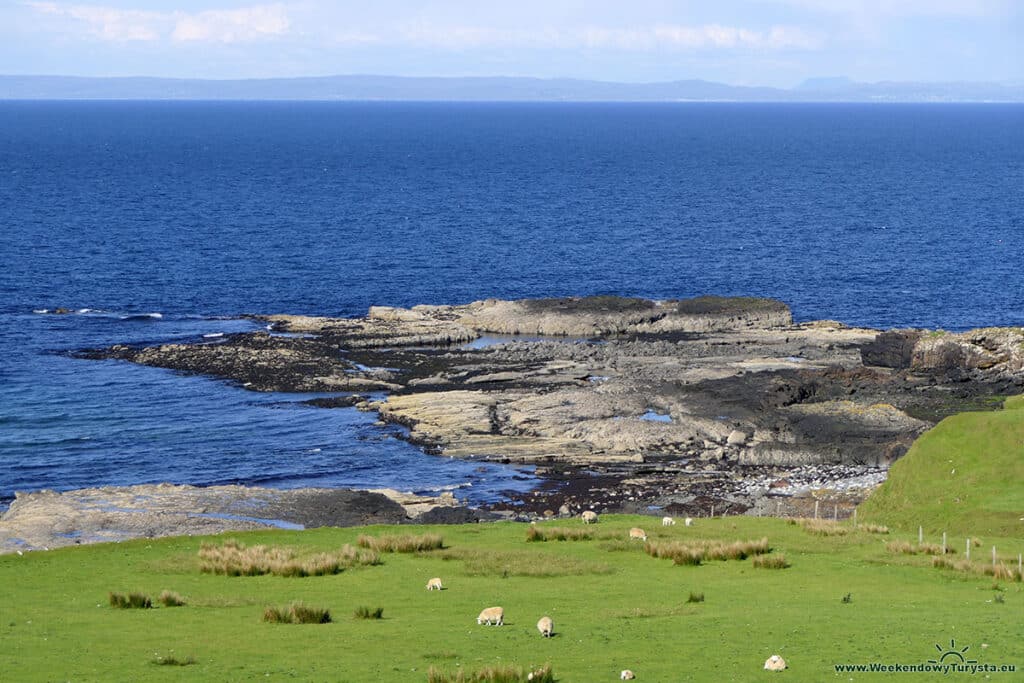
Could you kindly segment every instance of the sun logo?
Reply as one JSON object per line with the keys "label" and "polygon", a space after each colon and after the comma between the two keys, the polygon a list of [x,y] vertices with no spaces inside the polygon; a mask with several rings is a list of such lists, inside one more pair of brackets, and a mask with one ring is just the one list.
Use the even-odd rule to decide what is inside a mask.
{"label": "sun logo", "polygon": [[[972,664],[977,663],[977,660],[968,660],[963,655],[970,649],[968,645],[958,650],[956,648],[955,640],[951,638],[948,650],[939,644],[935,645],[936,649],[942,654],[938,660],[930,659],[927,663],[934,664],[945,664],[949,663],[958,664]],[[954,660],[947,663],[947,658]]]}

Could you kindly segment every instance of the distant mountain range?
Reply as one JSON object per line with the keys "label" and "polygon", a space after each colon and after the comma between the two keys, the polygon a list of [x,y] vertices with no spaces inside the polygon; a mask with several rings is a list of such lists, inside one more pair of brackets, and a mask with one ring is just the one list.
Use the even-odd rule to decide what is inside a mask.
{"label": "distant mountain range", "polygon": [[36,76],[0,75],[0,99],[138,99],[179,100],[377,100],[428,101],[719,101],[766,102],[1024,102],[1024,84],[961,82],[931,83],[903,82],[858,83],[842,77],[810,79],[794,89],[736,86],[701,80],[683,80],[653,83],[625,83],[569,79],[548,79],[513,77],[411,77],[352,75],[317,77],[224,80],[178,79],[139,77],[99,78],[60,76]]}

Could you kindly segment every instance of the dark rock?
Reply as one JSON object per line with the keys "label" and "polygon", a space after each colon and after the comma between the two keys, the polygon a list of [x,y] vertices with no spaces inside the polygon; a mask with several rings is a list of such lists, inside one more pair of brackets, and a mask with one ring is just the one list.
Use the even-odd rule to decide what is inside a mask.
{"label": "dark rock", "polygon": [[470,508],[458,506],[437,506],[416,517],[415,522],[419,524],[458,524],[473,523],[496,518],[494,514]]}
{"label": "dark rock", "polygon": [[266,511],[267,516],[302,525],[308,528],[328,526],[339,527],[358,526],[378,524],[400,524],[406,521],[406,513],[403,507],[382,494],[366,491],[313,489],[295,491],[279,509],[275,509],[273,505]]}
{"label": "dark rock", "polygon": [[880,333],[873,342],[868,343],[861,348],[861,354],[863,365],[901,369],[910,368],[913,357],[914,347],[923,334],[920,330],[893,330]]}

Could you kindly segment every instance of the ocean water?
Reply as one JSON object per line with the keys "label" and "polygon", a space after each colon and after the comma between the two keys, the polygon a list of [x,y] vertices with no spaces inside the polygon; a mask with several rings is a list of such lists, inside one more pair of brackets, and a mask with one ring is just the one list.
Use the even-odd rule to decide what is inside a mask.
{"label": "ocean water", "polygon": [[[877,327],[925,326],[949,329],[1024,324],[1024,105],[523,104],[144,102],[0,102],[0,503],[19,490],[165,481],[200,484],[235,482],[275,486],[389,486],[424,491],[455,487],[457,495],[479,503],[534,484],[529,469],[470,463],[425,455],[364,413],[307,407],[303,396],[254,394],[215,380],[125,364],[72,359],[68,351],[109,344],[189,340],[253,327],[239,315],[253,312],[358,315],[374,304],[405,305],[540,296],[610,293],[665,298],[715,294],[772,296],[788,302],[798,320],[828,318]],[[32,312],[58,306],[83,312],[59,317]]]}

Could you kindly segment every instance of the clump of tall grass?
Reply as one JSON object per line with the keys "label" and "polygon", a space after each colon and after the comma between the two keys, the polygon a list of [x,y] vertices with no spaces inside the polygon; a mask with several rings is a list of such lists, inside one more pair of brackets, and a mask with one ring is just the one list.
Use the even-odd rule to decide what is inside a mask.
{"label": "clump of tall grass", "polygon": [[510,665],[487,667],[470,672],[460,670],[454,673],[445,672],[432,667],[428,670],[427,683],[554,683],[555,679],[550,664],[535,669],[529,668],[524,670],[522,667]]}
{"label": "clump of tall grass", "polygon": [[594,532],[587,529],[581,529],[561,527],[556,527],[544,528],[533,525],[528,528],[526,541],[531,542],[562,541],[575,541],[592,540],[594,537]]}
{"label": "clump of tall grass", "polygon": [[383,608],[379,607],[371,609],[371,608],[364,606],[359,606],[354,612],[354,617],[357,619],[383,619]]}
{"label": "clump of tall grass", "polygon": [[860,524],[855,528],[858,530],[874,534],[889,534],[889,529],[887,526],[874,524]]}
{"label": "clump of tall grass", "polygon": [[703,592],[697,593],[691,591],[686,602],[689,603],[702,603],[706,600]]}
{"label": "clump of tall grass", "polygon": [[166,607],[175,607],[184,606],[186,603],[183,597],[179,594],[175,592],[167,590],[163,590],[158,597],[159,602]]}
{"label": "clump of tall grass", "polygon": [[322,553],[311,557],[301,558],[291,549],[259,545],[248,547],[232,538],[219,545],[203,543],[199,552],[201,572],[232,576],[257,576],[271,574],[286,577],[300,577],[332,575],[354,566],[380,564],[379,554],[374,551],[354,548],[348,545],[333,553]]}
{"label": "clump of tall grass", "polygon": [[263,614],[263,621],[270,623],[295,624],[323,624],[332,622],[328,608],[312,607],[300,602],[294,602],[284,607],[267,607]]}
{"label": "clump of tall grass", "polygon": [[150,598],[144,594],[135,592],[124,594],[113,592],[109,592],[109,603],[111,607],[122,609],[135,608],[140,608],[147,609],[152,607],[152,602]]}
{"label": "clump of tall grass", "polygon": [[752,563],[753,567],[767,569],[784,569],[791,566],[787,560],[784,554],[772,554],[768,555],[758,555],[752,558]]}
{"label": "clump of tall grass", "polygon": [[966,559],[954,560],[942,556],[932,557],[932,566],[941,569],[948,569],[968,574],[973,574],[981,576],[990,576],[995,580],[1002,580],[1019,582],[1024,581],[1024,574],[1019,570],[1000,562],[995,565],[986,562],[976,563]]}
{"label": "clump of tall grass", "polygon": [[182,658],[172,655],[162,656],[157,654],[152,661],[153,664],[165,666],[186,666],[196,664],[197,660],[193,656],[189,656]]}
{"label": "clump of tall grass", "polygon": [[750,556],[768,554],[771,550],[767,537],[757,540],[728,542],[722,541],[696,541],[688,542],[672,541],[666,542],[652,541],[645,544],[644,549],[651,557],[670,559],[677,565],[700,565],[703,561],[722,560],[743,560]]}
{"label": "clump of tall grass", "polygon": [[360,535],[357,540],[357,544],[364,548],[368,548],[376,552],[386,552],[409,553],[419,552],[443,549],[443,539],[441,535],[433,533],[428,533],[420,535],[390,535],[378,536]]}
{"label": "clump of tall grass", "polygon": [[797,518],[789,520],[789,524],[799,525],[803,529],[809,533],[821,536],[831,536],[846,535],[851,531],[850,527],[842,525],[836,521],[811,518]]}
{"label": "clump of tall grass", "polygon": [[[940,545],[927,543],[915,544],[905,541],[893,541],[885,545],[888,552],[915,555],[921,554],[928,555],[943,555],[943,550]],[[944,554],[952,554],[956,552],[952,548],[947,547]]]}

